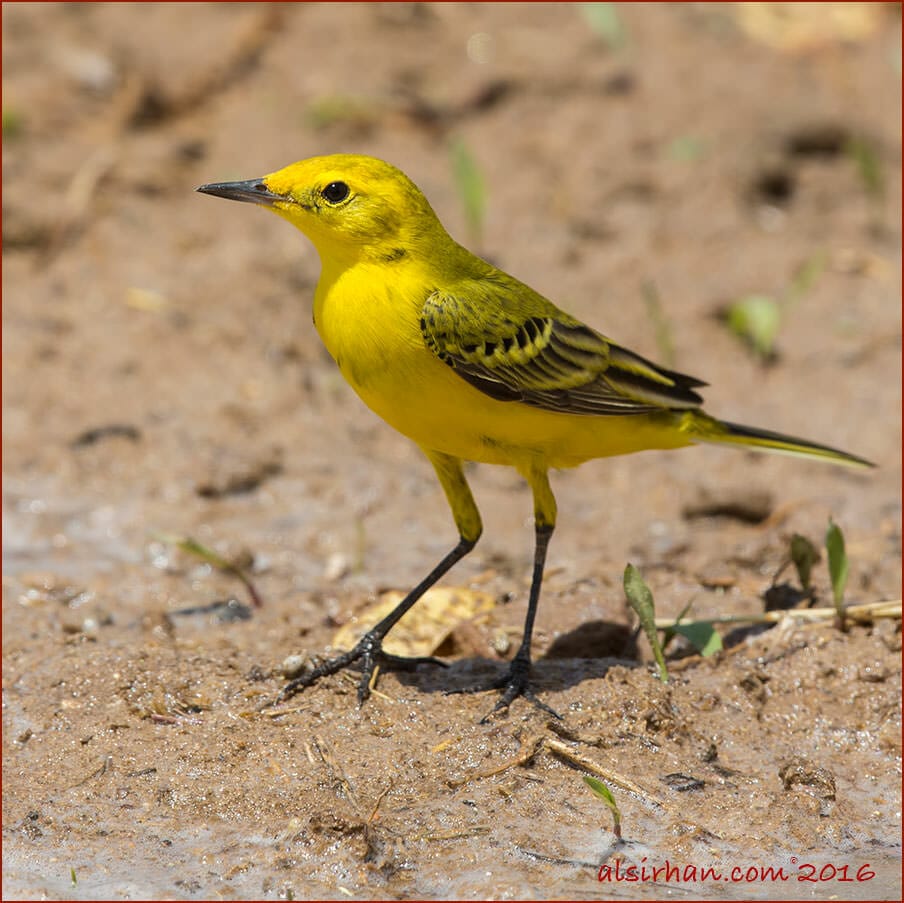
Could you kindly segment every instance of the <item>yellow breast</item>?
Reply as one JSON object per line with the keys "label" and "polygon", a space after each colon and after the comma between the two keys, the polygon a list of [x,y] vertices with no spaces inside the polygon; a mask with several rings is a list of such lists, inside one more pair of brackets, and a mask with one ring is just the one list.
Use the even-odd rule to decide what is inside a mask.
{"label": "yellow breast", "polygon": [[334,274],[324,271],[315,296],[315,323],[322,340],[348,382],[367,405],[386,422],[421,446],[467,460],[514,466],[523,469],[537,463],[550,467],[570,467],[592,458],[629,453],[646,448],[676,447],[688,443],[658,416],[603,417],[556,413],[513,402],[496,401],[469,384],[435,356],[425,343],[419,325],[425,293],[423,278],[407,278],[404,268],[399,268],[397,279],[386,279],[385,270],[379,273],[363,264]]}

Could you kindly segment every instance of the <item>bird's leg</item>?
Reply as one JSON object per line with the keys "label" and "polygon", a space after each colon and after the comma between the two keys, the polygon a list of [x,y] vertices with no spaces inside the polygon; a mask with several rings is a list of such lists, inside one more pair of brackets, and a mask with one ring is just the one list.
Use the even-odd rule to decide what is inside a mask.
{"label": "bird's leg", "polygon": [[522,642],[506,674],[495,683],[494,687],[504,690],[491,711],[480,721],[485,724],[495,712],[510,705],[518,696],[522,696],[537,707],[557,718],[562,718],[557,712],[538,698],[530,687],[531,656],[530,651],[533,627],[539,600],[545,562],[548,545],[555,525],[537,522],[533,574]]}
{"label": "bird's leg", "polygon": [[397,669],[412,670],[420,663],[430,663],[446,666],[441,660],[431,657],[406,658],[387,654],[382,649],[382,641],[393,626],[421,597],[433,585],[458,561],[474,547],[476,542],[462,538],[453,550],[381,621],[365,633],[354,648],[322,663],[299,677],[292,680],[282,689],[276,701],[280,702],[317,682],[321,678],[335,673],[356,661],[360,660],[362,665],[362,675],[358,690],[359,703],[363,703],[370,694],[373,675],[377,666],[382,665]]}
{"label": "bird's leg", "polygon": [[461,462],[454,457],[424,450],[436,471],[449,503],[460,535],[459,542],[403,600],[381,621],[365,633],[353,649],[326,661],[287,684],[277,696],[278,703],[314,684],[322,677],[333,674],[359,660],[362,666],[362,674],[358,690],[358,700],[361,705],[370,694],[374,674],[378,665],[396,669],[413,670],[419,663],[446,664],[433,656],[408,658],[384,653],[381,643],[392,628],[432,586],[474,547],[482,531],[481,519],[463,472]]}
{"label": "bird's leg", "polygon": [[485,724],[495,712],[510,705],[517,697],[522,696],[538,708],[558,718],[562,717],[536,696],[530,686],[531,657],[530,650],[534,623],[538,606],[548,546],[554,531],[557,511],[556,503],[550,487],[546,470],[538,467],[532,467],[521,470],[533,491],[535,518],[535,546],[533,571],[522,642],[506,673],[492,684],[455,692],[480,692],[486,689],[502,689],[502,693],[495,706],[480,722]]}

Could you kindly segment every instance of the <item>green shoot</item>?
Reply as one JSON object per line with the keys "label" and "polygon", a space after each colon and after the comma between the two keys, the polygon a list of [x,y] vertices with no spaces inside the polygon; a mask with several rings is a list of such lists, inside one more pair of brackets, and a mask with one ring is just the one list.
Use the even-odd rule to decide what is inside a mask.
{"label": "green shoot", "polygon": [[627,43],[627,33],[615,3],[607,2],[586,2],[577,4],[578,10],[584,20],[594,33],[598,35],[611,50],[619,49]]}
{"label": "green shoot", "polygon": [[730,330],[753,349],[765,362],[774,358],[776,341],[782,321],[792,307],[807,293],[812,289],[828,264],[828,254],[821,249],[805,260],[796,270],[789,285],[780,300],[764,295],[754,294],[742,297],[728,306],[725,319]]}
{"label": "green shoot", "polygon": [[703,658],[708,657],[723,649],[722,637],[715,628],[712,621],[702,620],[676,624],[672,629],[674,633],[686,638]]}
{"label": "green shoot", "polygon": [[8,108],[3,108],[2,113],[2,134],[4,139],[13,139],[19,137],[22,131],[23,125],[23,115],[16,110]]}
{"label": "green shoot", "polygon": [[353,568],[354,573],[361,574],[365,572],[365,563],[367,548],[367,537],[364,515],[358,515],[355,519],[355,556]]}
{"label": "green shoot", "polygon": [[674,345],[672,339],[671,325],[662,308],[658,291],[653,283],[649,282],[643,286],[643,295],[648,315],[653,325],[658,352],[665,366],[673,368],[675,361]]}
{"label": "green shoot", "polygon": [[76,872],[74,867],[70,867],[70,877],[71,885],[74,889],[77,885],[77,877]]}
{"label": "green shoot", "polygon": [[666,151],[668,157],[673,160],[688,163],[695,162],[703,157],[706,152],[706,146],[703,140],[692,135],[676,136],[668,145]]}
{"label": "green shoot", "polygon": [[692,607],[693,600],[691,600],[668,627],[664,628],[664,634],[662,644],[664,649],[675,635],[681,635],[691,643],[700,655],[707,658],[723,648],[721,635],[716,631],[712,620],[705,620],[684,622],[685,617]]}
{"label": "green shoot", "polygon": [[829,254],[824,250],[820,250],[809,257],[797,270],[794,275],[790,286],[784,297],[784,303],[786,307],[792,306],[814,287],[816,283],[825,270],[829,262]]}
{"label": "green shoot", "polygon": [[767,360],[775,355],[775,343],[781,320],[781,309],[779,303],[773,298],[762,295],[748,295],[731,304],[727,313],[727,323],[732,332],[750,345],[762,359]]}
{"label": "green shoot", "polygon": [[664,656],[655,625],[655,611],[652,593],[636,568],[630,562],[625,569],[623,581],[625,594],[631,606],[638,615],[642,627],[651,646],[658,668],[660,680],[664,683],[668,683],[668,674]]}
{"label": "green shoot", "polygon": [[790,556],[797,572],[800,583],[803,590],[809,592],[811,588],[811,575],[813,565],[819,561],[820,555],[818,550],[810,540],[800,534],[794,533],[790,542]]}
{"label": "green shoot", "polygon": [[591,776],[583,775],[583,779],[593,793],[603,801],[611,811],[613,818],[613,832],[618,840],[621,840],[622,835],[621,828],[621,814],[613,794],[606,784]]}
{"label": "green shoot", "polygon": [[476,161],[464,141],[459,138],[453,141],[450,149],[452,162],[453,176],[459,196],[463,204],[467,226],[472,242],[478,246],[482,245],[482,240],[486,203],[486,192],[484,182]]}
{"label": "green shoot", "polygon": [[157,538],[161,541],[175,546],[188,554],[198,558],[225,572],[237,577],[243,584],[248,591],[254,606],[260,608],[263,604],[262,600],[255,587],[243,568],[236,564],[225,559],[215,552],[190,537],[183,537],[166,534],[160,534]]}
{"label": "green shoot", "polygon": [[834,605],[843,629],[845,621],[845,613],[843,605],[844,592],[847,579],[849,566],[843,534],[839,527],[830,519],[825,539],[833,596]]}
{"label": "green shoot", "polygon": [[379,112],[373,104],[364,99],[342,96],[328,96],[313,101],[304,111],[305,124],[314,129],[323,129],[338,123],[349,125],[362,129],[366,129],[374,125],[379,117]]}
{"label": "green shoot", "polygon": [[669,622],[671,626],[664,628],[662,643],[663,651],[667,648],[669,644],[677,633],[674,627],[678,625],[683,621],[685,617],[690,611],[693,605],[693,599],[691,599],[684,607],[673,622]]}
{"label": "green shoot", "polygon": [[853,137],[847,143],[844,150],[854,163],[864,187],[868,194],[874,197],[882,196],[884,189],[884,180],[877,152],[873,144],[863,137]]}

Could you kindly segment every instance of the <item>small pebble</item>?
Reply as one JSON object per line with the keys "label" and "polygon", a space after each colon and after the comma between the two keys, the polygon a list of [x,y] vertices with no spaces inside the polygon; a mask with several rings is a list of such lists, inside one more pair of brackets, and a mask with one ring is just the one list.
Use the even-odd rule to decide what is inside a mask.
{"label": "small pebble", "polygon": [[323,575],[324,579],[328,581],[335,581],[340,579],[348,574],[350,569],[348,558],[342,552],[337,552],[330,555],[324,568]]}
{"label": "small pebble", "polygon": [[705,780],[681,773],[673,773],[665,776],[661,779],[669,788],[677,792],[686,792],[705,788]]}
{"label": "small pebble", "polygon": [[280,669],[284,677],[288,679],[292,679],[300,675],[304,669],[306,661],[305,656],[298,654],[294,654],[287,657],[283,662]]}

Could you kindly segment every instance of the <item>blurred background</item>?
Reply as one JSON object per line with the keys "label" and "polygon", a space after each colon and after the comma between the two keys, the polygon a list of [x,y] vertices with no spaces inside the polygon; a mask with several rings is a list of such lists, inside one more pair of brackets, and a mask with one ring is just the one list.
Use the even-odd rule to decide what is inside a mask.
{"label": "blurred background", "polygon": [[[178,546],[188,535],[253,573],[264,602],[256,630],[206,637],[207,620],[179,627],[268,667],[303,644],[313,652],[378,589],[410,587],[451,544],[455,533],[431,471],[416,449],[363,407],[323,351],[310,320],[319,262],[304,237],[268,213],[194,194],[199,183],[258,177],[307,156],[337,152],[372,154],[399,166],[420,186],[453,236],[595,327],[651,359],[707,380],[707,409],[719,417],[806,436],[874,459],[882,468],[866,478],[788,460],[709,449],[598,462],[554,478],[561,514],[539,626],[539,650],[590,619],[626,620],[619,580],[627,559],[644,567],[663,613],[676,615],[696,592],[700,609],[744,610],[781,563],[792,532],[821,536],[829,513],[846,528],[853,585],[865,601],[900,593],[900,6],[874,3],[493,4],[15,3],[3,7],[3,287],[4,659],[17,675],[30,669],[32,691],[10,723],[19,737],[65,658],[74,669],[166,645],[157,616],[237,592],[233,577]],[[531,548],[530,501],[515,473],[479,467],[471,472],[486,524],[485,540],[454,578],[519,601],[502,619],[518,628]],[[122,698],[141,709],[155,693],[134,683]],[[49,637],[38,662],[33,636]]]}
{"label": "blurred background", "polygon": [[[399,165],[422,187],[452,235],[630,348],[709,381],[707,407],[721,417],[796,432],[881,460],[897,449],[899,232],[899,15],[888,4],[476,4],[381,4],[14,4],[4,14],[3,170],[5,443],[7,470],[28,497],[34,479],[52,496],[77,484],[118,505],[117,528],[138,527],[121,510],[162,500],[191,519],[225,516],[210,498],[235,499],[278,476],[302,492],[288,507],[322,498],[326,513],[341,499],[360,521],[367,511],[418,531],[421,514],[391,510],[379,480],[433,484],[419,453],[379,424],[342,383],[310,325],[310,303],[320,264],[304,238],[264,212],[217,203],[192,191],[202,182],[261,176],[305,156],[340,151],[373,154]],[[645,459],[595,464],[589,484],[625,485],[680,506],[675,483],[650,480]],[[358,539],[355,525],[337,539],[333,522],[291,537],[292,548],[314,542],[310,573]],[[694,458],[659,456],[655,466],[715,474],[746,467],[744,456],[704,451]],[[10,535],[33,549],[29,531],[46,529],[27,517]],[[599,510],[578,490],[578,516],[598,524]],[[792,464],[756,461],[771,473],[801,474]],[[398,559],[383,550],[387,578],[398,579]],[[518,481],[503,471],[485,478],[508,487]],[[635,506],[613,499],[623,518]],[[394,465],[370,468],[383,455]]]}

